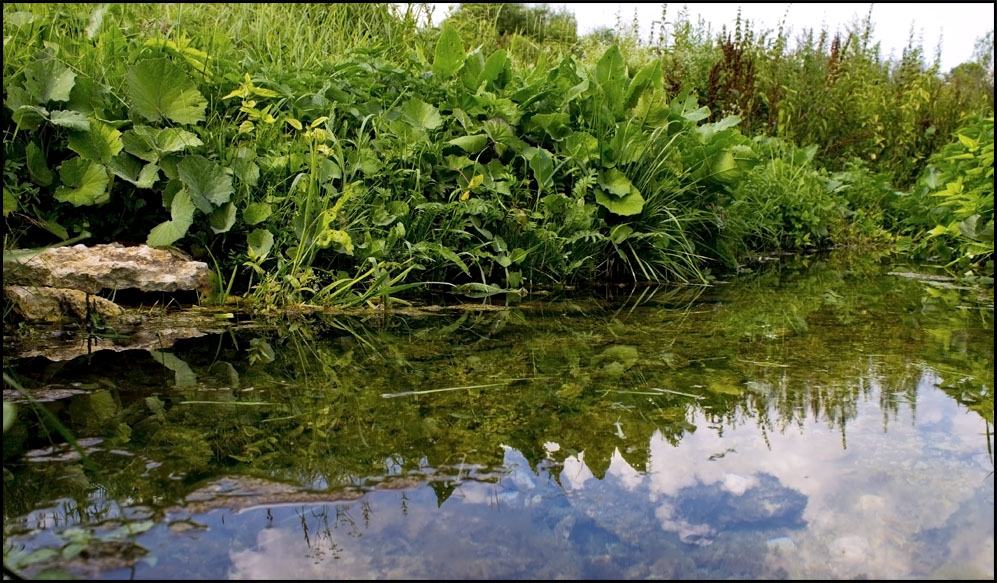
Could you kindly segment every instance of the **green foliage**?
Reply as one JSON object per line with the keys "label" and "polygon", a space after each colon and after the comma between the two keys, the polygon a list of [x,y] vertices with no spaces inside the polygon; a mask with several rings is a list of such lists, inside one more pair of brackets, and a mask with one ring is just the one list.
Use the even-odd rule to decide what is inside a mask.
{"label": "green foliage", "polygon": [[445,23],[437,43],[433,63],[433,73],[442,78],[451,77],[460,67],[464,58],[464,48],[459,34],[451,24]]}
{"label": "green foliage", "polygon": [[164,58],[142,61],[129,69],[125,79],[129,97],[135,110],[148,121],[155,122],[164,119],[187,125],[204,121],[204,111],[207,106],[207,102],[193,83],[181,69]]}
{"label": "green foliage", "polygon": [[106,171],[102,165],[80,158],[76,158],[63,163],[59,168],[59,173],[62,183],[57,189],[54,196],[57,201],[70,203],[74,206],[92,205],[106,202],[108,198],[106,192],[109,180]]}
{"label": "green foliage", "polygon": [[569,47],[577,41],[577,24],[574,16],[570,11],[552,8],[546,4],[530,5],[519,3],[488,4],[484,3],[462,3],[448,19],[459,29],[465,38],[493,40],[495,48],[523,44],[516,41],[526,41],[533,46],[542,45],[560,47]]}
{"label": "green foliage", "polygon": [[[768,251],[787,249],[803,249],[822,246],[829,242],[832,226],[840,218],[838,205],[827,188],[824,178],[809,165],[814,149],[800,152],[791,146],[780,144],[772,148],[774,156],[751,173],[730,192],[730,200],[724,206],[724,213],[728,219],[720,234],[720,247],[735,257],[747,250]],[[739,247],[743,248],[741,252],[733,251]]]}
{"label": "green foliage", "polygon": [[777,136],[799,145],[818,144],[816,163],[832,171],[842,170],[855,158],[866,160],[873,172],[891,174],[894,184],[906,188],[916,180],[931,154],[940,147],[964,115],[993,111],[993,76],[987,78],[986,49],[971,63],[961,65],[944,76],[936,59],[931,63],[913,35],[898,59],[885,59],[873,35],[872,13],[840,32],[807,29],[791,44],[788,31],[782,24],[775,30],[760,29],[738,15],[734,28],[715,31],[690,19],[687,9],[673,15],[663,12],[660,23],[646,42],[621,27],[615,31],[614,39],[630,49],[627,54],[630,60],[661,59],[666,85],[676,92],[685,91],[699,95],[711,110],[715,120],[728,115],[739,115],[745,134]]}
{"label": "green foliage", "polygon": [[[417,26],[420,9],[383,5],[239,5],[227,11],[208,4],[178,8],[172,5],[26,6],[4,24],[5,218],[19,239],[38,246],[90,232],[95,242],[147,240],[158,245],[178,244],[223,269],[262,302],[369,301],[408,286],[407,277],[494,289],[607,280],[704,281],[710,268],[736,266],[753,251],[805,249],[880,238],[884,229],[913,228],[891,184],[910,182],[957,109],[977,107],[968,69],[946,82],[925,69],[913,48],[897,66],[880,62],[868,40],[857,32],[843,41],[809,40],[790,54],[781,30],[775,37],[756,34],[746,22],[716,38],[680,17],[648,47],[627,30],[577,43],[573,18],[547,7],[463,4],[438,30]],[[954,195],[944,204],[965,228],[934,238],[942,246],[964,231],[986,239],[986,213],[973,226]],[[751,139],[752,132],[783,137]]]}
{"label": "green foliage", "polygon": [[186,190],[181,190],[174,195],[170,205],[171,219],[153,228],[147,239],[147,244],[154,247],[171,245],[186,234],[193,221],[195,206]]}
{"label": "green foliage", "polygon": [[969,270],[992,277],[994,245],[993,224],[994,202],[994,118],[990,117],[972,119],[956,133],[955,139],[933,156],[927,169],[909,195],[898,200],[896,205],[903,218],[902,223],[912,240],[910,244],[914,253],[927,259],[944,261],[954,270],[963,273]]}
{"label": "green foliage", "polygon": [[103,164],[108,164],[123,148],[121,133],[115,128],[96,119],[89,119],[89,131],[70,132],[67,147],[86,159]]}

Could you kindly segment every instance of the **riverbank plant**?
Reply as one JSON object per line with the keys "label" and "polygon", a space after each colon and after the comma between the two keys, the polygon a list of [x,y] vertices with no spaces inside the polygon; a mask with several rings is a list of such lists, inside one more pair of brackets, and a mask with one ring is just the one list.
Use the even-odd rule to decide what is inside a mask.
{"label": "riverbank plant", "polygon": [[[242,5],[226,11],[212,5],[25,5],[4,4],[4,214],[10,248],[43,246],[88,233],[88,243],[115,241],[177,247],[214,265],[219,298],[234,290],[263,303],[369,303],[424,282],[442,282],[472,294],[605,281],[702,282],[758,253],[813,249],[904,234],[916,253],[992,274],[992,234],[992,129],[976,124],[924,166],[963,114],[979,112],[992,119],[992,80],[969,66],[944,77],[913,43],[898,62],[880,57],[868,18],[843,36],[807,33],[791,49],[787,30],[756,31],[748,21],[716,34],[682,14],[645,43],[624,26],[579,39],[564,13],[514,7],[460,7],[437,28],[425,26],[426,6],[346,5]],[[896,191],[921,175],[909,195]]]}

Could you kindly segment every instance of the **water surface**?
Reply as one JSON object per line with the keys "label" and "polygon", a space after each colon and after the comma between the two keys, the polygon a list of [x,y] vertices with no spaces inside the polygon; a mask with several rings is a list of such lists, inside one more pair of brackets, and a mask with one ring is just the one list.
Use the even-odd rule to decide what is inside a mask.
{"label": "water surface", "polygon": [[282,323],[179,342],[166,350],[103,351],[69,361],[7,360],[7,368],[75,434],[88,454],[84,461],[30,407],[21,405],[17,422],[4,436],[4,561],[31,575],[59,569],[81,577],[138,578],[984,578],[994,577],[993,380],[993,295],[943,282],[912,279],[913,268],[852,259],[784,264],[707,288],[622,289],[518,303],[488,311],[447,311],[435,317],[332,318]]}

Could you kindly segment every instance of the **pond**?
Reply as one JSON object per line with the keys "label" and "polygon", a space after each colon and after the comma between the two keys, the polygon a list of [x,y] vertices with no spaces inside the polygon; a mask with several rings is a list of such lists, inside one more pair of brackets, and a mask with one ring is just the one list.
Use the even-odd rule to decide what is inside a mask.
{"label": "pond", "polygon": [[[439,578],[702,578],[980,578],[994,578],[993,384],[994,380],[993,291],[967,290],[948,281],[913,276],[918,269],[870,258],[785,261],[710,287],[618,288],[444,310],[433,316],[326,317],[235,327],[225,333],[185,339],[160,350],[98,351],[71,359],[5,358],[5,370],[41,401],[51,418],[21,402],[14,424],[4,434],[4,563],[27,575],[68,575],[87,578]],[[84,458],[58,434],[55,417],[75,436]]]}

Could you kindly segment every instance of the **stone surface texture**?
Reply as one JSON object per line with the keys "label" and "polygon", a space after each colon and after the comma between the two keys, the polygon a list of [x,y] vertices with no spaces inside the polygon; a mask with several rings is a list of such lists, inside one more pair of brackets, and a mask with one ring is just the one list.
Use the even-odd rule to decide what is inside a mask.
{"label": "stone surface texture", "polygon": [[4,284],[64,288],[68,288],[94,294],[103,289],[116,290],[134,288],[145,291],[172,292],[187,290],[203,290],[209,286],[210,271],[206,263],[182,259],[172,252],[143,245],[127,247],[117,243],[89,246],[81,245],[52,248],[25,258],[23,251],[11,254],[14,258],[4,260]]}
{"label": "stone surface texture", "polygon": [[[55,322],[60,320],[64,314],[72,314],[83,320],[87,315],[87,293],[72,289],[32,286],[11,285],[4,288],[5,296],[12,301],[14,308],[27,322]],[[122,309],[113,302],[97,296],[90,296],[90,311],[105,318],[116,318],[123,313]]]}

